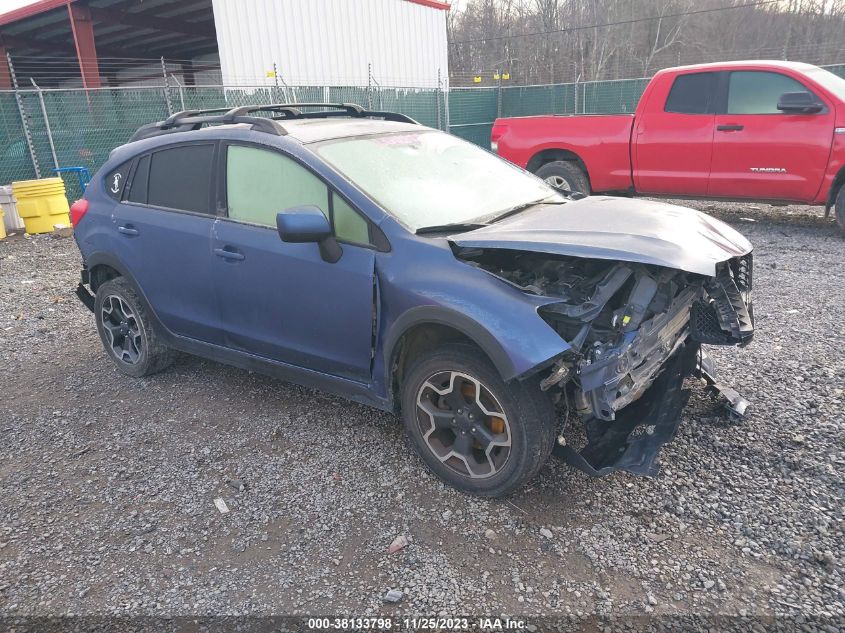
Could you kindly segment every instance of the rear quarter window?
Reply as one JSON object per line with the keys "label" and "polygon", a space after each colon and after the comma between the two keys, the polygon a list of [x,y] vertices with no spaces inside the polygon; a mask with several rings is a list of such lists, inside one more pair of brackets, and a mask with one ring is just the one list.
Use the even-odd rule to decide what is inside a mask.
{"label": "rear quarter window", "polygon": [[127,181],[132,161],[127,161],[107,174],[105,178],[104,184],[107,194],[115,200],[121,200],[126,182]]}

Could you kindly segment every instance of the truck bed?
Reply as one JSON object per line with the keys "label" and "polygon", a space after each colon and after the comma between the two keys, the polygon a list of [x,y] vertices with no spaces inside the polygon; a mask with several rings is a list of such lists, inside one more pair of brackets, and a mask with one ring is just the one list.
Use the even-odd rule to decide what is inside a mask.
{"label": "truck bed", "polygon": [[494,151],[532,172],[545,158],[540,154],[545,151],[570,151],[583,161],[590,176],[592,190],[596,192],[626,190],[632,186],[630,147],[631,132],[634,120],[634,114],[614,115],[550,115],[497,119],[494,125],[493,140],[498,143]]}

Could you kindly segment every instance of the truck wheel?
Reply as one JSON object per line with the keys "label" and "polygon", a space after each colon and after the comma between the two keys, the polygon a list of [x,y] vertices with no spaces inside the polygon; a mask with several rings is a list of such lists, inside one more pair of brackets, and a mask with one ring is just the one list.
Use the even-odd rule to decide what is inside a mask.
{"label": "truck wheel", "polygon": [[403,422],[416,450],[434,474],[448,484],[462,491],[485,497],[499,497],[511,493],[532,478],[548,458],[553,447],[555,432],[555,413],[550,400],[534,380],[504,382],[488,359],[476,348],[466,345],[452,345],[425,353],[416,358],[406,373],[401,396]]}
{"label": "truck wheel", "polygon": [[845,185],[840,187],[835,204],[835,212],[837,221],[842,232],[845,232]]}
{"label": "truck wheel", "polygon": [[104,283],[97,289],[94,310],[97,327],[103,345],[109,357],[121,373],[134,377],[142,377],[162,371],[174,361],[174,352],[164,345],[138,296],[130,284],[123,277],[117,277]]}
{"label": "truck wheel", "polygon": [[572,192],[578,192],[590,195],[590,186],[586,173],[573,161],[555,161],[542,165],[534,174],[543,179],[549,184],[554,187],[568,190]]}

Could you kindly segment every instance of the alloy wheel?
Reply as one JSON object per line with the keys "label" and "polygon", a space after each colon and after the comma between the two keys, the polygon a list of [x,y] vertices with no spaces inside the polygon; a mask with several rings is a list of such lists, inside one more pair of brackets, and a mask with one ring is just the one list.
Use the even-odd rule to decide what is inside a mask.
{"label": "alloy wheel", "polygon": [[570,191],[574,191],[575,189],[571,183],[561,176],[557,175],[552,175],[545,178],[545,182],[546,182],[553,187],[560,189],[564,189]]}
{"label": "alloy wheel", "polygon": [[512,439],[510,426],[503,408],[492,392],[477,379],[465,373],[454,371],[444,371],[433,375],[424,381],[418,392],[416,402],[416,419],[425,444],[437,459],[457,474],[474,479],[489,478],[501,471],[510,457]]}
{"label": "alloy wheel", "polygon": [[102,326],[112,351],[116,358],[127,364],[136,364],[140,358],[142,350],[142,339],[140,326],[137,318],[131,308],[119,295],[109,295],[103,300],[100,316]]}

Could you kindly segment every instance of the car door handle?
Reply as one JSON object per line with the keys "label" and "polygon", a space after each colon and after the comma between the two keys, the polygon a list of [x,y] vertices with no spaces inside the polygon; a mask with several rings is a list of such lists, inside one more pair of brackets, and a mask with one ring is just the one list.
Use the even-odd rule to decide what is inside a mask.
{"label": "car door handle", "polygon": [[127,225],[123,226],[118,226],[118,232],[119,232],[125,235],[132,236],[137,236],[139,233],[139,231],[131,225]]}
{"label": "car door handle", "polygon": [[214,252],[216,255],[225,259],[234,260],[240,261],[245,259],[245,256],[241,253],[233,250],[229,250],[224,248],[215,248]]}
{"label": "car door handle", "polygon": [[718,125],[716,129],[719,131],[740,131],[744,129],[744,125]]}

